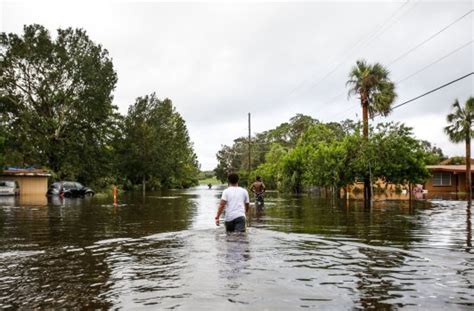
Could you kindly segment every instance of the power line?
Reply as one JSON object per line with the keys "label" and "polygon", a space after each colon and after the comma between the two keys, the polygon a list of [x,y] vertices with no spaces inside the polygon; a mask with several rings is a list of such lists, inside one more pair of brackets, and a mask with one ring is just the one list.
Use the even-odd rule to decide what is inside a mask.
{"label": "power line", "polygon": [[[474,72],[470,72],[470,73],[453,80],[438,87],[411,99],[397,105],[391,108],[391,112],[392,111],[407,104],[425,96],[437,91],[448,86],[464,79],[472,75],[474,75]],[[380,115],[381,114],[377,114],[373,116],[376,117]]]}
{"label": "power line", "polygon": [[396,83],[400,83],[410,78],[427,69],[433,65],[443,60],[461,50],[472,44],[474,41],[474,40],[472,40],[468,42],[459,47],[445,55],[431,63],[417,71],[397,81],[396,82]]}
{"label": "power line", "polygon": [[[346,58],[354,50],[361,44],[365,41],[369,41],[374,39],[379,36],[388,29],[387,25],[398,13],[400,11],[408,4],[410,0],[407,0],[392,13],[384,23],[378,25],[374,28],[375,32],[371,30],[369,34],[361,37],[347,52],[342,55],[342,58]],[[329,72],[321,78],[310,88],[313,88],[328,77],[333,73],[343,64],[347,61],[347,59],[340,62]],[[304,86],[306,82],[314,77],[314,74],[305,79],[301,82],[286,95],[285,98],[289,97],[299,89]]]}
{"label": "power line", "polygon": [[[472,40],[468,42],[457,48],[453,50],[447,54],[437,59],[433,62],[425,66],[413,73],[408,75],[403,78],[396,81],[394,82],[399,84],[420,73],[443,60],[472,44],[474,40]],[[346,92],[343,92],[338,95],[334,97],[329,101],[323,104],[325,104],[325,105],[334,101]],[[335,114],[331,115],[334,117],[346,112],[347,112],[347,109],[342,110],[344,111],[340,111]]]}
{"label": "power line", "polygon": [[[413,98],[397,105],[391,108],[391,112],[392,111],[409,103],[435,92],[448,86],[469,77],[469,76],[474,75],[474,72],[470,72],[470,73],[453,80],[433,89],[420,95]],[[379,114],[375,114],[374,118],[381,115]],[[243,153],[236,153],[239,154],[245,154]],[[265,151],[263,150],[259,150],[263,152]]]}
{"label": "power line", "polygon": [[[461,77],[451,81],[436,88],[418,96],[414,98],[397,105],[391,108],[391,112],[392,111],[413,101],[430,94],[441,89],[450,85],[466,78],[472,75],[474,75],[474,71],[470,73],[465,75]],[[374,118],[380,116],[380,114],[376,114],[375,113]],[[354,106],[348,109],[350,110],[354,108],[355,106],[356,105],[352,105]],[[348,108],[344,111],[347,112]]]}
{"label": "power line", "polygon": [[[407,1],[397,9],[382,26],[383,27],[377,27],[377,29],[375,33],[366,40],[369,42],[378,37],[390,28],[393,24],[388,26],[387,26],[390,21],[395,18],[396,14],[405,6],[410,2],[408,1]],[[320,79],[309,88],[313,89],[321,83],[339,69],[339,67],[349,60],[345,59],[340,62],[329,72]],[[359,44],[365,40],[365,39],[358,41],[358,43],[349,50],[349,53],[346,53],[344,57],[346,57],[352,53],[352,49],[353,51]],[[368,42],[367,44],[364,46],[368,46]]]}
{"label": "power line", "polygon": [[469,15],[474,12],[474,10],[471,10],[466,13],[449,24],[440,30],[421,42],[401,55],[396,58],[387,65],[392,65],[400,60],[410,54],[418,48],[423,45],[430,41],[437,36],[443,32],[463,19]]}

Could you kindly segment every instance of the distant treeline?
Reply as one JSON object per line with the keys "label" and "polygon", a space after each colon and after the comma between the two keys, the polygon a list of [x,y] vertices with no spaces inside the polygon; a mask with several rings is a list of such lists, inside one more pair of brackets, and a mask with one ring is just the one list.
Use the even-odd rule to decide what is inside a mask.
{"label": "distant treeline", "polygon": [[[397,184],[423,182],[429,175],[425,165],[438,163],[446,158],[440,148],[435,147],[429,142],[416,139],[413,135],[411,128],[399,123],[382,123],[370,129],[371,134],[368,140],[363,139],[361,124],[348,120],[340,122],[323,123],[309,116],[298,114],[287,123],[283,123],[275,128],[255,135],[251,143],[251,179],[260,174],[268,188],[297,192],[316,186],[335,190],[334,193],[348,185],[362,180],[368,170],[373,182],[378,179]],[[247,183],[248,169],[248,138],[242,137],[235,140],[233,146],[224,146],[217,154],[218,165],[215,171],[218,178],[224,182],[228,172],[233,171],[239,172],[243,178],[243,183]]]}
{"label": "distant treeline", "polygon": [[188,187],[196,184],[199,171],[197,159],[192,146],[184,120],[174,107],[170,99],[159,100],[155,94],[138,97],[123,117],[113,104],[113,93],[118,78],[107,50],[92,41],[83,29],[59,29],[54,39],[47,29],[40,25],[25,25],[23,35],[0,33],[0,160],[2,165],[44,167],[51,171],[55,180],[75,180],[100,188],[113,184],[120,184],[127,188],[145,185],[151,189],[177,187]]}

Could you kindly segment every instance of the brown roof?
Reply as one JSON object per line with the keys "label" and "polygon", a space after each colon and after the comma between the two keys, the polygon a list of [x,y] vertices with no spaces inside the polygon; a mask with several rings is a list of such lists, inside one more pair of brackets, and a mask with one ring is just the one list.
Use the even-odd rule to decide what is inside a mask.
{"label": "brown roof", "polygon": [[48,177],[52,175],[47,172],[47,171],[40,169],[15,169],[13,170],[4,170],[0,172],[0,176],[38,176],[43,177],[41,176]]}
{"label": "brown roof", "polygon": [[[466,165],[430,165],[426,167],[432,171],[436,171],[455,172],[465,172],[466,170]],[[474,172],[474,166],[471,166],[471,172]]]}

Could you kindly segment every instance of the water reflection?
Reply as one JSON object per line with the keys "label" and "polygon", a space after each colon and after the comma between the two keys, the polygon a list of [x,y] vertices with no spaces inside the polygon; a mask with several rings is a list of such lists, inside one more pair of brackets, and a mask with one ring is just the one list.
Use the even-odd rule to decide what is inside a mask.
{"label": "water reflection", "polygon": [[333,202],[307,196],[283,196],[276,193],[268,194],[264,210],[252,210],[251,225],[246,234],[226,234],[223,226],[215,227],[213,221],[222,188],[210,189],[203,187],[184,191],[151,193],[144,199],[141,194],[119,197],[119,204],[114,208],[111,198],[69,199],[52,198],[43,206],[24,204],[13,198],[0,202],[0,308],[84,308],[163,309],[167,308],[202,309],[231,308],[274,309],[317,308],[342,309],[453,308],[474,306],[474,259],[472,255],[472,221],[471,206],[462,201],[416,201],[413,205],[397,202],[379,202],[368,212],[360,202],[347,201]]}
{"label": "water reflection", "polygon": [[17,199],[17,197],[13,196],[0,196],[0,206],[5,207],[14,207]]}
{"label": "water reflection", "polygon": [[466,251],[469,252],[471,251],[472,247],[472,233],[471,210],[472,202],[470,201],[468,201],[466,211]]}
{"label": "water reflection", "polygon": [[[220,243],[220,246],[225,250],[222,252],[218,252],[218,258],[222,258],[222,267],[219,272],[220,278],[226,280],[225,287],[231,290],[237,290],[242,284],[243,274],[247,272],[244,270],[250,266],[248,262],[251,258],[249,244],[249,240],[246,233],[231,233],[226,235],[224,243]],[[237,300],[233,300],[234,303]]]}

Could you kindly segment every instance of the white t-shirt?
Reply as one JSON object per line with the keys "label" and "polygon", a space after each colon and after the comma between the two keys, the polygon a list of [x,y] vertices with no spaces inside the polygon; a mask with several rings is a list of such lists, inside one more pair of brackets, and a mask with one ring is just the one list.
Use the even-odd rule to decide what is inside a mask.
{"label": "white t-shirt", "polygon": [[248,191],[240,187],[233,186],[229,186],[228,188],[223,191],[221,199],[226,201],[225,214],[225,221],[231,221],[239,217],[245,216],[245,203],[249,203],[249,196]]}

